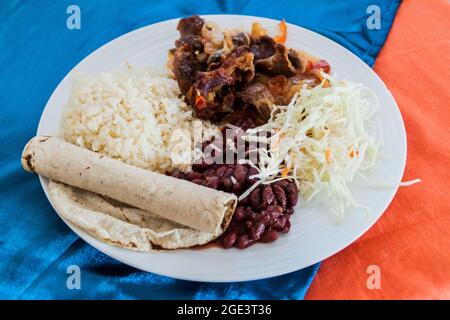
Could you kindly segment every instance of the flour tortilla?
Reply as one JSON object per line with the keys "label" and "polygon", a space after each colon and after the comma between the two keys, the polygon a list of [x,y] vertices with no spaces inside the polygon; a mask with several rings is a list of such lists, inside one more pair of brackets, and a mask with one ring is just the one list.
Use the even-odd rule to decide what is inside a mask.
{"label": "flour tortilla", "polygon": [[237,203],[237,199],[235,195],[211,189],[182,180],[135,167],[76,146],[55,137],[37,136],[26,145],[22,157],[22,165],[24,169],[54,180],[49,183],[50,197],[53,204],[64,218],[102,240],[127,248],[146,251],[156,246],[171,249],[187,247],[208,242],[220,236],[228,226]]}

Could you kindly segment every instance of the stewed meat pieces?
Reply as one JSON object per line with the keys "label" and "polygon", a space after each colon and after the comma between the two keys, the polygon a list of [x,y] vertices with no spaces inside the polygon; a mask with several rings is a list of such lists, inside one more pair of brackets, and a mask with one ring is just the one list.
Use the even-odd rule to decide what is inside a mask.
{"label": "stewed meat pieces", "polygon": [[175,51],[173,58],[173,71],[176,79],[178,83],[180,89],[183,94],[186,94],[193,85],[195,81],[198,72],[204,68],[204,64],[198,60],[195,54],[192,50],[190,46],[186,45],[187,46],[182,46]]}
{"label": "stewed meat pieces", "polygon": [[173,71],[181,91],[184,95],[191,88],[195,80],[197,72],[202,70],[207,66],[199,57],[198,53],[203,51],[203,41],[201,33],[204,24],[204,20],[198,16],[195,15],[188,18],[181,19],[177,26],[177,29],[180,33],[180,38],[174,42],[176,49],[173,54]]}
{"label": "stewed meat pieces", "polygon": [[205,23],[203,19],[196,15],[180,20],[177,26],[177,30],[179,31],[180,35],[180,39],[176,40],[175,44],[176,48],[180,47],[184,45],[188,45],[194,50],[200,50],[203,48],[202,33],[202,29]]}
{"label": "stewed meat pieces", "polygon": [[[282,75],[287,76],[292,76],[296,74],[297,70],[301,69],[302,67],[300,60],[296,57],[294,52],[288,52],[288,50],[282,43],[277,43],[274,48],[276,52],[271,56],[267,58],[260,60],[256,62],[256,68],[262,72],[272,76]],[[297,64],[297,67],[294,65]],[[291,59],[293,60],[291,63]]]}
{"label": "stewed meat pieces", "polygon": [[214,42],[208,35],[208,27],[203,19],[196,15],[180,20],[177,27],[181,37],[176,40],[172,63],[173,72],[186,101],[194,110],[198,118],[220,121],[226,116],[250,109],[256,110],[259,118],[263,122],[268,120],[274,104],[288,103],[292,97],[294,92],[301,88],[302,83],[317,85],[322,80],[317,72],[312,72],[316,67],[325,65],[324,71],[329,72],[329,65],[322,61],[318,64],[309,60],[307,65],[297,51],[288,48],[283,44],[266,35],[252,37],[249,33],[241,32],[223,32],[222,45],[215,37]]}
{"label": "stewed meat pieces", "polygon": [[270,57],[275,54],[275,41],[270,37],[265,35],[257,38],[252,39],[252,44],[251,42],[250,49],[251,51],[254,55],[256,60],[262,59],[266,59]]}
{"label": "stewed meat pieces", "polygon": [[244,102],[255,107],[259,113],[264,119],[269,119],[275,99],[270,91],[267,86],[261,83],[257,82],[253,82],[244,88],[244,90],[239,93],[239,95],[243,102]]}
{"label": "stewed meat pieces", "polygon": [[245,85],[249,83],[253,80],[255,73],[253,61],[253,54],[249,52],[248,46],[241,46],[234,51],[221,65],[220,67],[211,71],[197,73],[196,80],[186,94],[186,100],[194,109],[199,118],[216,120],[220,120],[219,116],[228,113],[232,112],[235,104],[235,87]]}

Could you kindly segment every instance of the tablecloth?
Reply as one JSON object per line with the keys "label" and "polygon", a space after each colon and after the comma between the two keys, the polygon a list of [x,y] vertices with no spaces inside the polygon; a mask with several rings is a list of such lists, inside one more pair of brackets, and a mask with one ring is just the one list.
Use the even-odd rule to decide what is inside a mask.
{"label": "tablecloth", "polygon": [[[5,0],[0,2],[0,104],[1,108],[0,151],[0,298],[9,299],[108,299],[194,299],[198,298],[253,299],[302,299],[318,268],[318,264],[291,274],[265,280],[241,283],[215,284],[181,281],[136,270],[109,258],[83,242],[59,219],[47,200],[35,176],[23,172],[20,166],[20,156],[23,146],[35,133],[41,113],[51,93],[69,70],[95,49],[122,34],[155,22],[195,13],[200,14],[228,13],[254,15],[286,20],[321,33],[349,48],[371,66],[387,36],[400,1],[381,0],[322,1],[292,0],[280,2],[263,0],[256,1],[142,1],[89,1],[85,0],[65,1],[23,1]],[[81,271],[81,290],[69,289],[67,285],[67,267],[77,265]],[[75,5],[80,9],[81,29],[69,29],[65,21],[73,12],[69,5]],[[368,11],[369,5],[376,5],[381,13],[381,29],[367,29],[367,20],[373,13],[373,7]]]}
{"label": "tablecloth", "polygon": [[[390,34],[384,47],[376,61],[374,69],[385,82],[397,101],[405,123],[408,142],[407,162],[404,180],[422,178],[422,183],[400,189],[388,209],[371,230],[348,248],[323,262],[319,271],[307,295],[307,299],[450,299],[450,129],[450,112],[449,108],[450,94],[448,83],[450,76],[450,3],[445,0],[406,0],[401,4]],[[371,281],[375,270],[380,274],[380,287],[376,288]]]}

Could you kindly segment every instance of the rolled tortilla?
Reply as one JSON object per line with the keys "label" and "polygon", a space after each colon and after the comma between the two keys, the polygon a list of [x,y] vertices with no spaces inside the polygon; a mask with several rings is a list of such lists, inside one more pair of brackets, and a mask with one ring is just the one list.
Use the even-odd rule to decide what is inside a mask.
{"label": "rolled tortilla", "polygon": [[191,228],[219,236],[228,225],[237,203],[237,199],[235,195],[212,189],[183,180],[156,173],[133,166],[74,145],[55,137],[37,136],[29,141],[22,154],[22,166],[26,170],[75,187],[102,195],[121,202],[150,212],[158,216]]}

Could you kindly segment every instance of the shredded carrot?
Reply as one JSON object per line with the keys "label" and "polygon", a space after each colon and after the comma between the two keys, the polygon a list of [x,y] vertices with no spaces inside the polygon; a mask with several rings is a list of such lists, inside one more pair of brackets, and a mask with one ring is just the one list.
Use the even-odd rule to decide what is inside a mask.
{"label": "shredded carrot", "polygon": [[287,167],[286,166],[283,170],[282,168],[281,174],[283,178],[287,177],[290,171],[291,170]]}
{"label": "shredded carrot", "polygon": [[328,147],[325,152],[325,157],[328,163],[332,162],[331,161],[331,151]]}
{"label": "shredded carrot", "polygon": [[287,38],[287,26],[285,20],[283,19],[279,24],[280,33],[275,38],[274,36],[274,41],[278,43],[285,43]]}
{"label": "shredded carrot", "polygon": [[199,95],[197,96],[196,97],[195,102],[195,106],[199,109],[201,110],[202,109],[206,107],[206,101],[204,97],[200,95]]}
{"label": "shredded carrot", "polygon": [[356,149],[356,152],[355,150],[351,150],[349,153],[350,158],[354,158],[354,157],[359,155],[359,153]]}

